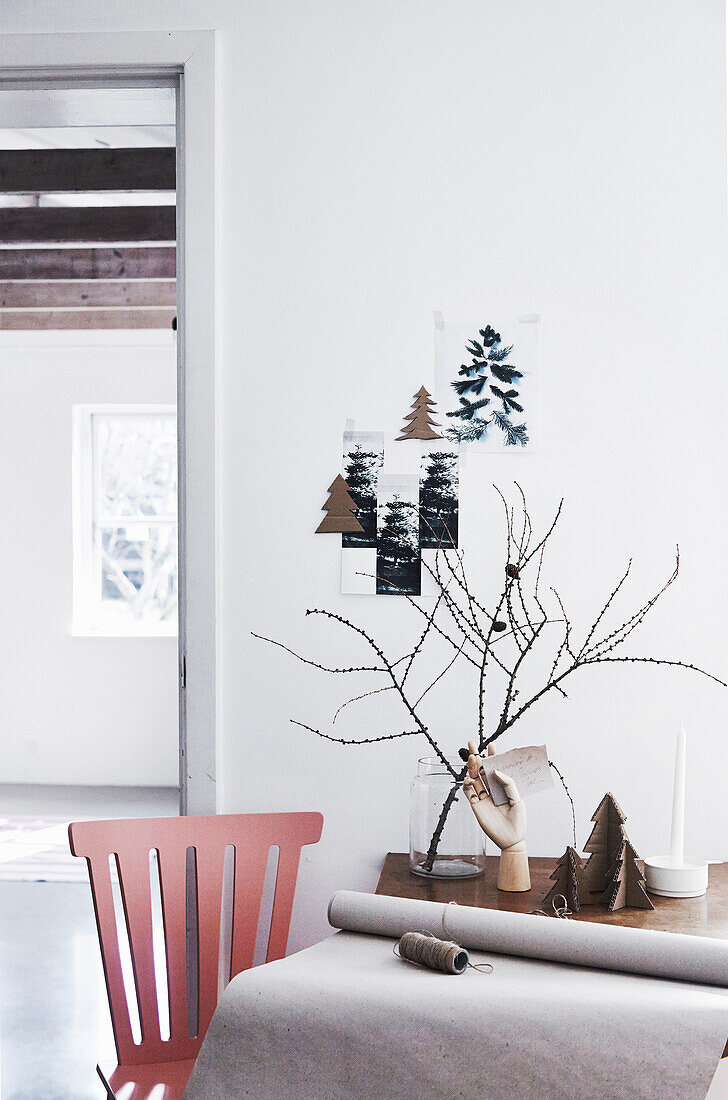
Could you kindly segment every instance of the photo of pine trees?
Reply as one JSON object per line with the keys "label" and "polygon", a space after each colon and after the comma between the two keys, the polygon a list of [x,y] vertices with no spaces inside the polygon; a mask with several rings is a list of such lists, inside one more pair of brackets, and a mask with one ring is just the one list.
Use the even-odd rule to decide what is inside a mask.
{"label": "photo of pine trees", "polygon": [[421,459],[419,493],[419,543],[421,548],[435,549],[457,548],[459,508],[458,497],[459,487],[458,452],[453,449],[435,448],[426,450]]}
{"label": "photo of pine trees", "polygon": [[379,481],[379,496],[377,524],[376,594],[396,594],[419,595],[421,591],[421,551],[419,542],[418,495],[419,489],[417,477],[401,478],[381,477]]}
{"label": "photo of pine trees", "polygon": [[349,532],[342,535],[342,548],[374,548],[377,543],[377,482],[384,459],[384,434],[375,432],[344,432],[343,476],[356,507],[355,515],[362,528],[362,532]]}

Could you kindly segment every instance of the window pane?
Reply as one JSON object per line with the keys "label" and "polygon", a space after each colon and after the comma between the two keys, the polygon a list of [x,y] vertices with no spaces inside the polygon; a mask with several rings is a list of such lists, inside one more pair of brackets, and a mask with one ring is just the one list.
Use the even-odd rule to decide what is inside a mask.
{"label": "window pane", "polygon": [[101,552],[101,570],[102,598],[104,609],[121,618],[132,618],[138,621],[175,623],[177,615],[177,531],[174,525],[168,524],[156,526],[135,522],[122,527],[98,529],[97,538]]}
{"label": "window pane", "polygon": [[132,517],[159,517],[175,520],[177,512],[177,463],[175,418],[169,415],[97,414],[95,419],[98,468],[96,521]]}

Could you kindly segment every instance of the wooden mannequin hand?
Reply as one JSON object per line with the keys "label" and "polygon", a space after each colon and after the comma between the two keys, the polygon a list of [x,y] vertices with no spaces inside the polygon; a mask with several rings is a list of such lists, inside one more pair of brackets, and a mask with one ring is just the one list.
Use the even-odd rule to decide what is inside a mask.
{"label": "wooden mannequin hand", "polygon": [[495,775],[504,786],[510,804],[499,806],[494,804],[484,779],[482,759],[478,754],[476,743],[469,742],[470,755],[468,759],[468,777],[464,780],[463,789],[483,832],[502,850],[526,851],[525,841],[527,824],[526,806],[521,799],[514,781],[508,776],[496,770]]}

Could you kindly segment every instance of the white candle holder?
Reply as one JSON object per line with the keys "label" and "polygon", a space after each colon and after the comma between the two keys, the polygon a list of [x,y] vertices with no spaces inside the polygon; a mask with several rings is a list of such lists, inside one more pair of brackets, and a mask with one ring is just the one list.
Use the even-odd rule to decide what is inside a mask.
{"label": "white candle holder", "polygon": [[667,897],[680,898],[698,897],[706,893],[708,884],[708,862],[702,861],[684,860],[680,866],[671,865],[669,855],[645,858],[644,865],[646,886],[649,893]]}

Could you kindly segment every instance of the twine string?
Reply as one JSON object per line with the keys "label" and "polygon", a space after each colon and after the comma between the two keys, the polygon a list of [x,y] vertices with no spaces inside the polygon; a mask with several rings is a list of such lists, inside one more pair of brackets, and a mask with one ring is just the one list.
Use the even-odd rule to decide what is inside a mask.
{"label": "twine string", "polygon": [[[564,895],[558,894],[553,898],[552,903],[554,914],[557,918],[568,919],[572,916],[572,911],[569,909],[567,900]],[[551,915],[542,909],[531,910],[531,915],[536,915],[549,916]],[[559,899],[564,904],[558,905]]]}
{"label": "twine string", "polygon": [[423,930],[406,932],[393,947],[393,953],[408,962],[431,969],[450,974],[463,974],[468,967],[482,974],[490,973],[493,969],[492,963],[471,964],[467,950],[452,940],[443,940],[430,932]]}

